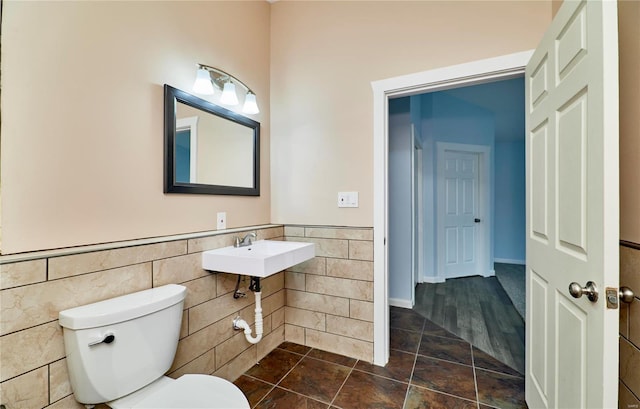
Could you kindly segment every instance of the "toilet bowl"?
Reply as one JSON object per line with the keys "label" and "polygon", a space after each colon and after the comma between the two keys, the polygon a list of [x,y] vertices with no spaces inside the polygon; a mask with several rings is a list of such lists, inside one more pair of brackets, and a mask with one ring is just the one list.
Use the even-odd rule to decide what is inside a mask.
{"label": "toilet bowl", "polygon": [[195,374],[186,374],[175,380],[167,377],[163,377],[139,391],[133,393],[117,400],[105,403],[112,409],[173,409],[182,408],[197,409],[201,408],[222,409],[246,409],[250,408],[249,402],[239,388],[229,381],[214,376]]}
{"label": "toilet bowl", "polygon": [[194,409],[198,408],[223,409],[250,408],[249,402],[240,389],[228,380],[205,374],[186,374],[174,380],[165,375],[172,365],[178,345],[186,288],[180,285],[170,284],[59,312],[59,322],[62,327],[70,382],[76,400],[89,408],[102,402],[114,409],[132,408],[163,409]]}

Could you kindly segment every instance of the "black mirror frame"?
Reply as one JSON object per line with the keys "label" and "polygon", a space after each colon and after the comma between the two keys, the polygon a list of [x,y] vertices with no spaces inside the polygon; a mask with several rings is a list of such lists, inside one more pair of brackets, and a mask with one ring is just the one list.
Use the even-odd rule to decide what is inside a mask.
{"label": "black mirror frame", "polygon": [[[260,123],[244,116],[165,84],[164,89],[164,193],[178,193],[224,195],[260,196]],[[254,187],[245,187],[176,182],[175,173],[175,150],[177,101],[203,111],[237,123],[250,128],[254,130],[254,144],[253,160],[254,170],[253,175]]]}

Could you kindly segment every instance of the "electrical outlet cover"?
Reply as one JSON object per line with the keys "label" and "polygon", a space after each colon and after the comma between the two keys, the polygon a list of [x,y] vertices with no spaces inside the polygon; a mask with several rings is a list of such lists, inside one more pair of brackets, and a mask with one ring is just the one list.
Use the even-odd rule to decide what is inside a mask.
{"label": "electrical outlet cover", "polygon": [[226,229],[226,212],[218,212],[217,215],[217,230],[222,230]]}

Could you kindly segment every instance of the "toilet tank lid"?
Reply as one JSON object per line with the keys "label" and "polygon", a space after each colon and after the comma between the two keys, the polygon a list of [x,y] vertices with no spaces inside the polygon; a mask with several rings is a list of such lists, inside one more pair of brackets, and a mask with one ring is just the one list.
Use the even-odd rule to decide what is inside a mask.
{"label": "toilet tank lid", "polygon": [[169,284],[163,286],[141,291],[94,303],[65,310],[59,313],[59,322],[61,326],[72,330],[91,328],[114,324],[143,316],[169,307],[183,301],[186,295],[186,287],[174,284]]}

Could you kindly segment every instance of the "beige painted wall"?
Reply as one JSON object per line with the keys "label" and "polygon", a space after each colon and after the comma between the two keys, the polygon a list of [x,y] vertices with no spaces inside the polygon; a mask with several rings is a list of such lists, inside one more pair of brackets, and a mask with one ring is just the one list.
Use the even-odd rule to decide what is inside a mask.
{"label": "beige painted wall", "polygon": [[[372,184],[373,126],[372,81],[535,48],[551,19],[550,2],[425,1],[421,2],[301,2],[279,1],[272,5],[271,99],[272,117],[271,159],[272,163],[272,223],[373,226]],[[339,209],[336,204],[338,191],[359,191],[360,208],[355,209]]]}
{"label": "beige painted wall", "polygon": [[640,81],[638,70],[640,66],[640,27],[638,23],[640,19],[640,1],[619,1],[619,56],[620,66],[619,70],[620,80],[620,187],[621,217],[620,235],[622,240],[640,243],[640,114]]}
{"label": "beige painted wall", "polygon": [[[216,229],[216,211],[227,211],[228,227],[266,224],[270,219],[269,131],[270,5],[265,1],[195,2],[38,2],[4,1],[2,21],[1,169],[2,207],[2,254]],[[163,83],[190,92],[198,62],[217,66],[236,75],[256,91],[262,113],[252,118],[262,123],[261,180],[262,195],[258,198],[218,196],[163,194]]]}

